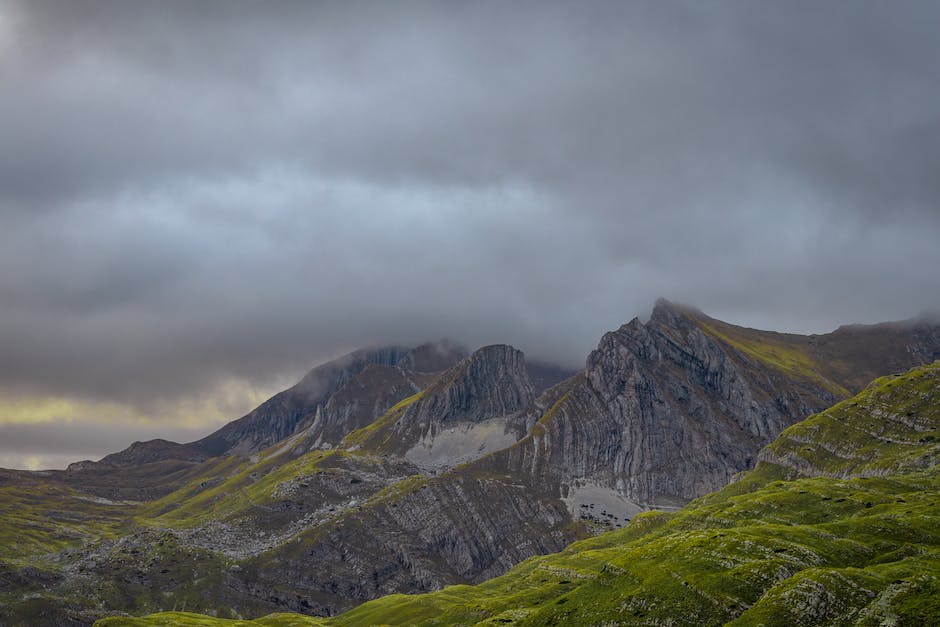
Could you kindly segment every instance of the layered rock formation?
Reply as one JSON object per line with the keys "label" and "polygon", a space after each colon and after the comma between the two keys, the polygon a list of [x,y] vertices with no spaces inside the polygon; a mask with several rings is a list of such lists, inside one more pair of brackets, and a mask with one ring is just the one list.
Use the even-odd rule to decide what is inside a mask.
{"label": "layered rock formation", "polygon": [[[646,325],[636,319],[603,337],[589,357],[583,374],[570,382],[558,400],[542,416],[527,438],[507,453],[506,467],[514,472],[529,470],[565,485],[565,494],[583,489],[612,491],[611,498],[624,497],[639,507],[675,507],[726,484],[733,475],[750,467],[758,450],[788,426],[856,391],[861,379],[928,362],[940,355],[938,328],[917,321],[843,329],[823,336],[801,336],[744,329],[709,318],[697,310],[660,300]],[[862,344],[873,350],[860,353]]]}
{"label": "layered rock formation", "polygon": [[388,417],[387,424],[378,424],[359,442],[363,448],[400,455],[429,468],[448,468],[510,445],[520,437],[509,425],[515,414],[531,407],[535,397],[529,377],[525,359],[521,351],[507,345],[494,345],[482,348],[441,375],[398,414]]}
{"label": "layered rock formation", "polygon": [[[394,367],[407,357],[410,351],[402,347],[383,348],[358,351],[313,369],[295,386],[276,395],[245,416],[225,426],[203,439],[193,443],[194,446],[212,455],[231,454],[247,454],[259,451],[292,435],[304,421],[321,408],[348,382],[355,378],[368,367],[376,365]],[[403,381],[407,379],[403,372],[398,373]]]}

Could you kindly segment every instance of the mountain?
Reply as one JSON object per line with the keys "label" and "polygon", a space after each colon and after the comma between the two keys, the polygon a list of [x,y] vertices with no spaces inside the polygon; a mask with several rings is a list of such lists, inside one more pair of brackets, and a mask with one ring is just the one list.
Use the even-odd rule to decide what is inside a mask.
{"label": "mountain", "polygon": [[626,509],[676,506],[726,484],[734,474],[752,466],[756,452],[787,426],[855,392],[874,377],[940,359],[940,327],[910,322],[847,328],[826,335],[802,336],[745,329],[714,320],[695,309],[659,300],[645,325],[637,319],[604,336],[588,358],[585,370],[540,417],[529,438],[509,452],[506,464],[511,473],[526,467],[567,487],[568,498],[596,497],[603,492],[612,500],[627,498]]}
{"label": "mountain", "polygon": [[[477,586],[456,586],[425,595],[395,595],[367,603],[332,620],[280,615],[260,624],[332,625],[397,624],[508,624],[531,625],[591,624],[808,625],[930,625],[940,621],[940,368],[940,362],[876,381],[856,396],[787,429],[759,454],[756,467],[719,491],[694,501],[676,513],[650,512],[638,516],[627,528],[575,543],[560,553],[528,560],[502,576]],[[107,619],[99,625],[216,624],[205,616],[166,614],[136,620]]]}
{"label": "mountain", "polygon": [[347,440],[363,448],[383,453],[400,455],[421,466],[447,468],[512,444],[521,437],[508,428],[511,416],[528,408],[536,400],[523,352],[506,345],[495,345],[482,348],[447,371],[425,389],[398,414],[391,415],[384,421],[374,423],[366,430]]}
{"label": "mountain", "polygon": [[[212,455],[256,453],[292,435],[305,425],[314,423],[314,435],[330,440],[351,430],[368,424],[396,402],[420,389],[428,383],[427,373],[443,371],[467,355],[465,349],[458,345],[443,341],[413,348],[391,347],[358,351],[313,369],[295,386],[273,397],[244,417],[229,424],[191,445]],[[328,408],[329,403],[340,391],[345,393]]]}
{"label": "mountain", "polygon": [[300,383],[198,443],[133,446],[107,463],[88,463],[65,472],[0,472],[0,506],[5,507],[7,539],[0,549],[0,601],[8,615],[28,616],[31,623],[89,622],[110,611],[145,613],[181,606],[233,616],[257,616],[279,610],[329,616],[386,594],[435,590],[454,583],[477,584],[506,572],[518,563],[618,527],[651,508],[674,509],[721,486],[754,464],[759,451],[790,425],[859,391],[864,380],[940,358],[940,327],[922,321],[842,328],[827,335],[803,336],[747,329],[717,321],[694,309],[659,300],[648,322],[634,320],[603,337],[579,373],[528,363],[521,351],[505,345],[484,347],[468,355],[445,345],[363,351],[314,369]]}

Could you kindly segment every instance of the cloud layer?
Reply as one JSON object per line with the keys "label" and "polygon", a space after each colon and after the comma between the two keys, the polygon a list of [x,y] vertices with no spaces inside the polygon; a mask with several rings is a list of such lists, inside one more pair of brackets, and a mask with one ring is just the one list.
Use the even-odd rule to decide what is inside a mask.
{"label": "cloud layer", "polygon": [[125,406],[130,423],[142,415],[179,425],[163,408],[223,394],[235,385],[272,391],[317,361],[365,344],[452,337],[467,343],[510,342],[538,356],[578,365],[603,332],[647,311],[656,296],[686,301],[729,321],[796,331],[826,331],[842,323],[904,318],[940,304],[940,75],[939,6],[933,2],[643,3],[192,3],[0,2],[0,387],[7,404],[52,398]]}

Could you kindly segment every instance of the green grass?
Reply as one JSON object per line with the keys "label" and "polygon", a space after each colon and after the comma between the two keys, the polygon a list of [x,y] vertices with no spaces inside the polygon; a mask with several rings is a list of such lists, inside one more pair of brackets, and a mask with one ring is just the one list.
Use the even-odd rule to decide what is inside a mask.
{"label": "green grass", "polygon": [[64,549],[81,547],[105,539],[115,537],[131,523],[132,506],[98,500],[51,481],[34,480],[31,484],[22,483],[0,487],[0,559],[9,564],[34,565],[49,560]]}
{"label": "green grass", "polygon": [[[765,461],[722,490],[696,500],[674,514],[651,512],[636,517],[627,528],[575,543],[560,553],[528,559],[502,576],[476,586],[453,586],[424,595],[393,595],[366,603],[336,618],[308,624],[343,625],[399,624],[638,625],[923,625],[940,623],[940,477],[933,435],[940,426],[940,362],[900,376],[880,379],[858,396],[787,430],[766,452]],[[143,625],[162,624],[159,616],[113,624]],[[228,624],[221,622],[186,622],[176,624]]]}
{"label": "green grass", "polygon": [[258,454],[254,462],[235,456],[225,457],[209,462],[201,473],[177,490],[157,500],[144,504],[137,513],[136,522],[144,526],[172,528],[185,528],[198,526],[211,521],[224,521],[239,517],[259,506],[270,504],[275,498],[278,486],[285,482],[324,472],[333,472],[339,461],[353,457],[365,468],[381,463],[381,459],[367,450],[354,450],[381,437],[388,426],[394,423],[408,406],[420,399],[425,392],[419,392],[395,404],[382,416],[369,425],[351,433],[344,440],[339,449],[311,451],[299,457],[283,450],[283,443],[279,443]]}
{"label": "green grass", "polygon": [[851,394],[848,389],[822,375],[823,368],[810,354],[807,348],[787,340],[787,336],[781,334],[745,329],[715,321],[696,318],[696,323],[704,333],[722,342],[750,358],[759,362],[770,366],[792,377],[811,380],[839,397],[846,397]]}
{"label": "green grass", "polygon": [[387,431],[402,415],[405,409],[419,400],[424,396],[427,390],[425,389],[402,400],[387,410],[385,414],[368,425],[346,435],[341,444],[346,447],[362,447],[375,448],[385,441],[390,435]]}
{"label": "green grass", "polygon": [[[827,589],[846,604],[839,616],[860,612],[893,586],[909,590],[918,587],[918,576],[937,577],[940,554],[940,517],[936,500],[940,485],[935,477],[925,474],[874,481],[854,478],[833,487],[828,479],[805,479],[791,482],[773,481],[765,487],[743,495],[720,492],[670,517],[652,515],[657,525],[649,525],[643,516],[625,529],[572,545],[564,553],[529,560],[502,577],[478,586],[456,586],[431,595],[389,597],[366,604],[338,618],[334,624],[355,625],[378,621],[403,624],[439,621],[445,624],[511,620],[519,624],[594,624],[611,621],[633,624],[720,624],[737,618],[743,624],[759,624],[759,614],[782,598],[788,584],[827,572],[865,573],[867,589],[863,597],[849,598],[852,586],[830,584]],[[769,468],[759,472],[773,476]],[[839,617],[825,615],[823,621]]]}
{"label": "green grass", "polygon": [[[225,520],[237,514],[241,514],[255,506],[271,501],[277,486],[285,481],[317,473],[330,458],[345,455],[344,451],[331,450],[327,451],[313,451],[293,460],[272,456],[264,457],[255,464],[233,458],[225,462],[231,465],[230,474],[224,480],[194,494],[191,485],[181,489],[182,494],[175,492],[149,505],[140,519],[141,524],[175,528],[193,526],[210,521]],[[154,512],[163,512],[154,516]]]}
{"label": "green grass", "polygon": [[856,396],[787,429],[763,452],[763,456],[803,472],[836,476],[846,474],[880,475],[906,469],[918,469],[936,466],[940,460],[940,402],[936,391],[940,385],[940,367],[935,365],[912,369],[907,374],[879,378]]}

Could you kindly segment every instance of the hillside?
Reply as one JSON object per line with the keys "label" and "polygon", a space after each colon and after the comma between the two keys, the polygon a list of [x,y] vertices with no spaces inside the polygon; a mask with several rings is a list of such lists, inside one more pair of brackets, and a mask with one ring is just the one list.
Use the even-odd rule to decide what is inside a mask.
{"label": "hillside", "polygon": [[[503,576],[477,586],[454,586],[427,595],[397,595],[369,602],[332,620],[279,616],[249,624],[363,625],[368,624],[588,624],[765,625],[880,624],[923,625],[940,622],[940,391],[940,362],[900,375],[878,379],[857,396],[792,427],[761,452],[757,466],[720,491],[697,500],[675,513],[649,512],[639,516],[626,528],[574,544],[561,553],[527,560]],[[135,620],[120,618],[102,620],[99,625],[199,625],[236,624],[183,614],[163,614]]]}

